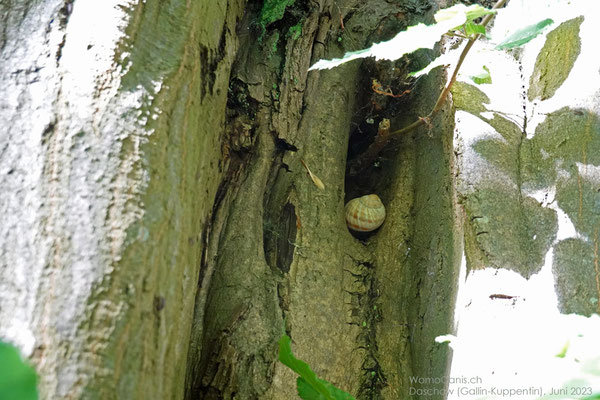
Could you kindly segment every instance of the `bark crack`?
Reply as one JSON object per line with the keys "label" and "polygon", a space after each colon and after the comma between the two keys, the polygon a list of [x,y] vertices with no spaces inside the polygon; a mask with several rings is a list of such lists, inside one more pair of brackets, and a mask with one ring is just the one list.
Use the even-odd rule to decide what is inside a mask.
{"label": "bark crack", "polygon": [[347,271],[354,278],[354,290],[345,290],[352,297],[352,319],[348,324],[358,326],[360,330],[357,339],[357,347],[365,352],[361,368],[362,376],[358,392],[358,398],[366,398],[371,399],[380,397],[381,391],[387,384],[387,379],[379,361],[379,349],[377,339],[377,326],[382,320],[379,284],[375,274],[375,265],[369,262],[353,260],[358,272]]}

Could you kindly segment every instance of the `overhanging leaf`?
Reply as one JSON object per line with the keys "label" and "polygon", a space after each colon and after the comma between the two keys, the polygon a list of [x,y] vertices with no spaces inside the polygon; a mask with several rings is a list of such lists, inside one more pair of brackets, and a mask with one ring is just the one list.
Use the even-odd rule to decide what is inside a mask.
{"label": "overhanging leaf", "polygon": [[496,10],[487,9],[479,5],[475,4],[467,8],[467,19],[470,21],[481,17],[489,14],[493,14],[496,13]]}
{"label": "overhanging leaf", "polygon": [[521,46],[525,44],[533,39],[541,33],[544,29],[546,27],[554,22],[552,19],[548,18],[541,21],[535,24],[526,27],[519,30],[507,37],[499,43],[496,47],[496,49],[509,49]]}
{"label": "overhanging leaf", "polygon": [[467,22],[464,26],[465,32],[467,35],[480,34],[485,36],[486,34],[485,26],[480,25],[472,22]]}
{"label": "overhanging leaf", "polygon": [[438,23],[456,18],[458,16],[465,16],[465,21],[471,21],[475,19],[488,14],[495,13],[495,10],[491,10],[483,7],[477,4],[475,4],[468,7],[461,5],[455,6],[448,8],[440,10],[434,15],[434,20]]}
{"label": "overhanging leaf", "polygon": [[333,400],[332,396],[325,385],[319,381],[319,380],[308,364],[303,361],[296,358],[293,354],[291,348],[291,338],[284,334],[279,341],[279,360],[299,375],[311,386],[319,393],[323,395],[325,399]]}
{"label": "overhanging leaf", "polygon": [[435,16],[437,23],[432,25],[419,24],[414,26],[409,27],[404,31],[399,33],[391,40],[375,44],[367,49],[346,53],[342,58],[330,60],[320,60],[308,69],[310,70],[321,69],[329,69],[358,58],[374,57],[378,60],[382,59],[395,60],[400,58],[404,55],[415,51],[422,48],[432,48],[440,40],[441,36],[453,28],[461,26],[469,21],[468,12],[478,16],[481,12],[479,9],[487,10],[482,7],[477,5],[466,7],[462,3],[449,8],[439,11]]}
{"label": "overhanging leaf", "polygon": [[[297,377],[297,392],[300,398],[304,400],[323,400],[328,399],[318,392],[305,380],[301,377]],[[355,398],[346,392],[334,386],[330,383],[321,379],[317,378],[326,386],[327,386],[331,394],[335,400],[355,400]]]}
{"label": "overhanging leaf", "polygon": [[493,82],[492,81],[489,69],[485,66],[483,66],[483,70],[485,71],[477,75],[473,76],[470,77],[473,82],[477,84],[490,84]]}
{"label": "overhanging leaf", "polygon": [[304,400],[321,400],[325,399],[325,398],[301,377],[297,377],[297,392],[299,397]]}
{"label": "overhanging leaf", "polygon": [[433,69],[437,67],[442,65],[446,66],[455,64],[458,59],[460,55],[460,51],[463,49],[461,48],[451,50],[444,54],[438,57],[423,69],[418,71],[409,73],[408,76],[418,77],[422,75],[427,74]]}

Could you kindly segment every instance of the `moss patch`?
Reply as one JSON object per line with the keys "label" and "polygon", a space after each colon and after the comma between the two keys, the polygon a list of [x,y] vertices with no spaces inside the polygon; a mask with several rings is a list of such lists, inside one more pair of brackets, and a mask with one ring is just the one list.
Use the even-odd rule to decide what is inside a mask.
{"label": "moss patch", "polygon": [[552,97],[568,76],[581,49],[581,43],[579,35],[580,26],[584,19],[581,15],[580,17],[566,21],[547,35],[546,43],[538,55],[533,73],[530,79],[530,87],[528,93],[528,97],[530,101],[538,97],[544,100]]}
{"label": "moss patch", "polygon": [[286,38],[290,38],[294,40],[296,40],[301,36],[302,32],[302,22],[299,22],[299,23],[289,28],[289,29],[286,35]]}
{"label": "moss patch", "polygon": [[295,0],[265,0],[259,16],[259,24],[261,31],[261,38],[264,33],[268,25],[269,25],[283,18],[286,8],[294,4]]}

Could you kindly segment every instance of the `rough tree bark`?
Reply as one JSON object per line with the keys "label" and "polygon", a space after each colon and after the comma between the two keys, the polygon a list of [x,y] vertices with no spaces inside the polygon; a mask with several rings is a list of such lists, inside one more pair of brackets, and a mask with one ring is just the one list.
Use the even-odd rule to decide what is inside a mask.
{"label": "rough tree bark", "polygon": [[96,2],[51,0],[47,1],[1,2],[0,77],[3,94],[0,107],[0,183],[2,190],[0,225],[0,336],[14,342],[32,359],[40,376],[40,390],[43,398],[179,398],[183,397],[187,353],[203,244],[201,232],[211,212],[213,199],[219,183],[220,135],[223,129],[225,108],[230,67],[236,50],[235,25],[243,10],[243,2]]}
{"label": "rough tree bark", "polygon": [[[359,177],[346,177],[347,147],[359,152],[373,127],[385,116],[397,127],[429,111],[441,89],[441,72],[411,84],[404,79],[408,68],[425,61],[429,52],[382,68],[367,60],[324,72],[306,72],[311,62],[385,39],[410,24],[429,20],[437,5],[426,0],[298,1],[287,9],[284,18],[262,28],[261,2],[105,1],[48,0],[0,3],[1,33],[0,83],[5,95],[0,102],[0,186],[3,190],[0,219],[0,337],[16,343],[38,368],[42,398],[295,398],[295,375],[277,362],[277,341],[284,332],[292,337],[295,354],[310,363],[321,377],[361,398],[409,398],[409,376],[444,376],[448,361],[447,347],[434,345],[434,336],[451,332],[457,273],[461,251],[461,227],[456,216],[452,168],[452,110],[448,107],[431,127],[399,140]],[[348,232],[342,215],[345,200],[370,192],[379,193],[388,209],[387,221],[377,233],[359,241]],[[410,88],[412,93],[398,100],[375,95],[370,88],[372,77],[397,92]],[[324,191],[314,186],[300,163],[301,159],[325,182]]]}
{"label": "rough tree bark", "polygon": [[[372,41],[378,41],[409,23],[426,17],[422,11],[433,9],[428,2],[387,3],[382,1],[334,3],[325,1],[306,7],[298,4],[286,26],[268,29],[259,43],[250,35],[244,36],[231,78],[229,110],[229,180],[222,190],[210,229],[208,251],[203,258],[201,286],[197,300],[193,347],[189,360],[187,398],[294,398],[295,375],[276,361],[276,341],[285,332],[291,336],[297,355],[311,364],[320,376],[361,398],[409,398],[409,376],[444,376],[448,360],[445,348],[434,346],[434,336],[452,331],[454,289],[460,252],[460,229],[455,225],[451,167],[452,114],[435,122],[435,127],[405,139],[383,157],[380,167],[363,171],[361,177],[345,179],[349,131],[370,117],[390,116],[395,125],[428,113],[441,89],[441,75],[430,78],[413,87],[414,95],[400,102],[389,102],[387,111],[377,111],[370,84],[373,77],[398,85],[406,71],[400,67],[395,76],[377,70],[372,63],[363,67],[356,63],[330,71],[307,74],[308,65],[324,56],[340,55],[346,45],[355,50]],[[344,224],[343,205],[349,198],[371,192],[379,193],[388,208],[388,221],[377,234],[364,242],[352,238]],[[307,176],[300,159],[325,183],[325,190],[319,190]],[[241,24],[243,30],[260,17],[258,9],[247,13]],[[302,36],[294,37],[289,25],[301,24]]]}

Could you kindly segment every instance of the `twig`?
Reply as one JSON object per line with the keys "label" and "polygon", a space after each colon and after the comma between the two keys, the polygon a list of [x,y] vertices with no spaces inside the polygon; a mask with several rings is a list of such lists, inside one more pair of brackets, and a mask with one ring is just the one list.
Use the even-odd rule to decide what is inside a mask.
{"label": "twig", "polygon": [[[401,129],[391,132],[384,138],[378,138],[370,145],[368,149],[355,160],[351,164],[349,172],[350,175],[355,175],[367,165],[371,163],[385,146],[394,138],[414,130],[432,119],[441,109],[449,93],[452,86],[455,82],[459,71],[466,57],[476,40],[480,38],[481,34],[478,34],[468,39],[468,43],[463,50],[458,60],[455,70],[448,83],[437,99],[436,103],[431,112],[425,117],[420,117],[415,121],[409,125]],[[495,14],[487,14],[479,25],[485,26],[489,23]],[[498,0],[492,9],[497,9],[503,6],[507,0]]]}
{"label": "twig", "polygon": [[466,36],[462,34],[448,32],[443,35],[445,35],[451,37],[458,37],[464,39],[468,39],[468,36]]}
{"label": "twig", "polygon": [[411,92],[411,90],[406,90],[399,94],[394,94],[390,88],[384,90],[383,87],[379,81],[373,78],[372,83],[372,89],[375,93],[383,95],[392,97],[397,98],[401,97]]}

